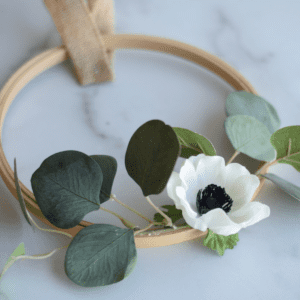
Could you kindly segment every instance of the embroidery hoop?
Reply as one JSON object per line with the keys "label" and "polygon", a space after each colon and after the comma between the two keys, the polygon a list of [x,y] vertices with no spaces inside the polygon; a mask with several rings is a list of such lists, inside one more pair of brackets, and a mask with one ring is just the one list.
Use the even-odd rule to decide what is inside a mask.
{"label": "embroidery hoop", "polygon": [[[257,93],[250,83],[237,71],[229,65],[217,57],[198,48],[185,43],[169,39],[144,35],[126,34],[115,34],[103,36],[103,41],[106,48],[111,50],[122,49],[136,49],[156,51],[174,55],[188,60],[197,64],[216,74],[232,86],[236,90],[243,90],[257,95]],[[19,68],[9,79],[0,92],[0,174],[4,182],[14,197],[18,200],[14,177],[14,173],[6,159],[2,145],[2,133],[5,117],[10,105],[21,90],[24,87],[34,78],[44,71],[68,59],[69,55],[64,45],[46,51],[38,55]],[[153,234],[150,236],[146,234],[135,236],[135,243],[137,248],[148,248],[172,245],[202,237],[206,235],[207,231],[203,232],[195,229],[185,228],[176,230],[163,232],[163,229],[159,234]],[[27,209],[44,223],[49,225],[57,230],[67,232],[74,236],[83,228],[93,224],[94,223],[82,220],[79,225],[69,229],[64,229],[58,228],[51,224],[43,215],[36,201],[33,193],[19,180],[22,194],[24,198]],[[255,199],[265,182],[265,178],[261,178],[260,184],[251,201]],[[155,229],[149,229],[147,233],[154,232]],[[261,162],[260,167],[266,162]],[[266,168],[263,173],[267,172]]]}

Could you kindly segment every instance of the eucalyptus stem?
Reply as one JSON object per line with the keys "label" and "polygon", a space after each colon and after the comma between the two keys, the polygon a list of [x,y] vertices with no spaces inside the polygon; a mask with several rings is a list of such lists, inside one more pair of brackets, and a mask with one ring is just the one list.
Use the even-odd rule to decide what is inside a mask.
{"label": "eucalyptus stem", "polygon": [[229,160],[226,164],[227,165],[231,163],[236,157],[236,156],[240,154],[240,152],[239,151],[235,151],[231,158]]}
{"label": "eucalyptus stem", "polygon": [[28,216],[34,225],[39,229],[43,231],[53,232],[62,234],[68,236],[68,237],[72,238],[74,237],[70,234],[66,232],[55,230],[51,229],[47,229],[39,227],[33,219],[28,211],[26,210]]}
{"label": "eucalyptus stem", "polygon": [[146,199],[151,206],[159,213],[167,220],[167,222],[166,226],[174,227],[172,223],[172,220],[162,211],[156,206],[153,203],[149,197],[148,195],[146,198]]}
{"label": "eucalyptus stem", "polygon": [[23,255],[15,257],[11,257],[16,260],[20,259],[24,260],[25,259],[45,259],[51,256],[59,250],[64,249],[62,248],[66,248],[70,245],[67,245],[59,248],[57,248],[50,252],[45,254],[40,254],[29,256]]}
{"label": "eucalyptus stem", "polygon": [[135,232],[134,235],[135,236],[138,234],[143,232],[147,230],[153,226],[155,224],[149,224],[148,226],[142,229]]}
{"label": "eucalyptus stem", "polygon": [[264,169],[270,167],[272,165],[276,164],[278,161],[278,159],[274,161],[269,163],[264,164],[255,174],[256,175],[261,175],[262,171],[264,171]]}
{"label": "eucalyptus stem", "polygon": [[100,208],[100,209],[107,212],[112,214],[118,218],[119,218],[122,223],[127,227],[133,229],[137,227],[136,225],[122,217],[118,214],[105,208],[101,207]]}
{"label": "eucalyptus stem", "polygon": [[116,198],[115,195],[111,194],[110,197],[112,199],[115,201],[119,204],[136,214],[147,221],[152,224],[154,222],[148,218],[129,206],[125,204]]}
{"label": "eucalyptus stem", "polygon": [[16,260],[22,259],[22,261],[25,259],[45,259],[51,256],[59,250],[65,248],[69,246],[69,245],[58,248],[57,248],[50,252],[45,254],[32,255],[32,256],[25,255],[15,256],[11,256],[12,260],[4,267],[2,272],[0,275],[0,280],[4,274],[9,268]]}

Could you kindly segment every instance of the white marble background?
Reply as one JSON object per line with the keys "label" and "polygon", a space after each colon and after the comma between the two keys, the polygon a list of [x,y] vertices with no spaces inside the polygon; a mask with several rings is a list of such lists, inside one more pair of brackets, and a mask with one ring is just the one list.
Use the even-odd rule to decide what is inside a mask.
{"label": "white marble background", "polygon": [[[118,171],[112,191],[121,199],[150,217],[155,213],[146,203],[139,188],[125,172],[124,157],[128,141],[135,130],[143,123],[151,119],[160,119],[172,126],[185,127],[207,136],[214,144],[218,153],[228,159],[234,151],[222,128],[225,119],[224,104],[226,97],[233,89],[214,75],[186,61],[157,53],[127,50],[116,52],[115,70],[117,77],[116,82],[83,87],[78,84],[68,63],[57,66],[40,75],[21,91],[11,106],[6,118],[2,135],[3,146],[9,163],[13,168],[13,157],[17,158],[19,179],[31,190],[30,177],[45,158],[59,151],[74,149],[89,154],[110,154],[118,160]],[[29,260],[19,261],[7,272],[0,283],[0,299],[26,300],[31,299],[184,299],[190,298],[236,300],[282,299],[300,300],[300,203],[268,182],[256,200],[271,206],[271,217],[239,232],[240,241],[234,250],[227,250],[222,258],[202,245],[202,241],[194,241],[162,248],[138,249],[138,263],[133,273],[122,282],[103,288],[83,288],[72,283],[64,273],[64,260],[65,250],[61,250],[49,259],[38,261]],[[116,33],[138,33],[175,39],[196,46],[216,55],[240,71],[252,84],[260,95],[272,103],[278,111],[282,122],[281,127],[300,124],[300,35],[300,3],[296,1],[262,1],[130,0],[115,0]],[[0,87],[25,62],[39,53],[61,43],[51,18],[42,1],[0,0]],[[0,271],[11,253],[20,242],[24,242],[27,255],[45,253],[69,243],[68,237],[38,231],[34,233],[24,219],[18,203],[0,178]],[[300,176],[291,166],[275,166],[270,170],[300,186]],[[122,226],[111,216],[99,211],[88,214],[85,220]],[[103,205],[121,214],[142,226],[146,225],[112,201]],[[153,198],[158,204],[173,203],[164,192]],[[254,170],[256,161],[242,157],[236,161],[245,163],[249,169]]]}

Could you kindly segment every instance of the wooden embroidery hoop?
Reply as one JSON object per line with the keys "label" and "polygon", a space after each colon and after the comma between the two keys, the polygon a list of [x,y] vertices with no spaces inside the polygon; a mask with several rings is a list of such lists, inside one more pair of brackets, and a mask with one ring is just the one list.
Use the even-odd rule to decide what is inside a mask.
{"label": "wooden embroidery hoop", "polygon": [[[235,90],[244,90],[254,94],[258,94],[252,86],[242,75],[229,65],[217,57],[193,46],[177,41],[169,39],[144,35],[122,34],[111,35],[103,36],[103,41],[107,49],[113,50],[123,48],[130,48],[157,51],[174,55],[186,59],[199,65],[211,71],[223,79],[232,86]],[[65,47],[61,46],[44,52],[38,55],[26,63],[15,72],[4,86],[0,94],[0,174],[5,184],[16,199],[18,199],[14,178],[14,173],[9,164],[5,156],[2,145],[2,132],[5,116],[11,103],[23,87],[38,75],[44,71],[68,59],[68,53]],[[162,232],[158,235],[154,234],[139,235],[135,236],[136,248],[147,248],[165,246],[175,244],[205,236],[207,232],[202,232],[195,229],[185,228],[167,232]],[[93,224],[86,221],[81,221],[79,225],[69,229],[60,229],[51,224],[43,215],[34,197],[34,195],[20,180],[20,185],[27,209],[39,219],[57,230],[67,232],[74,236],[83,228]],[[252,200],[254,200],[264,184],[265,179],[261,179],[260,185],[253,196]],[[146,232],[154,232],[152,229]],[[261,162],[260,166],[265,163]]]}

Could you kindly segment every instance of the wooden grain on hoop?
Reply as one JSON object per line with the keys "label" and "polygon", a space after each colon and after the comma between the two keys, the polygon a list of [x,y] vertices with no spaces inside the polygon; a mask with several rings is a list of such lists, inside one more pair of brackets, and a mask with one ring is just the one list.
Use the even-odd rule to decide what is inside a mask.
{"label": "wooden grain on hoop", "polygon": [[[121,48],[152,50],[175,55],[193,62],[211,71],[223,79],[228,83],[236,90],[244,90],[253,94],[257,94],[252,86],[240,73],[217,57],[193,46],[180,42],[164,38],[141,35],[118,34],[116,35],[103,36],[105,47],[113,50]],[[2,145],[2,130],[6,113],[10,105],[16,96],[24,86],[42,72],[64,61],[69,58],[65,48],[62,46],[44,52],[38,55],[26,63],[16,72],[10,78],[3,88],[0,94],[0,174],[5,184],[16,199],[18,199],[14,180],[14,174],[5,156]],[[158,235],[152,234],[151,236],[145,235],[136,236],[135,241],[137,248],[145,248],[165,246],[179,243],[195,239],[208,234],[195,229],[186,228],[170,232],[163,232]],[[60,229],[51,224],[43,215],[36,201],[32,192],[20,181],[20,185],[27,209],[46,224],[58,230],[68,232],[74,236],[83,228],[93,224],[86,221],[81,221],[76,227],[69,229]],[[261,179],[261,183],[252,200],[256,197],[264,183],[265,179]]]}

